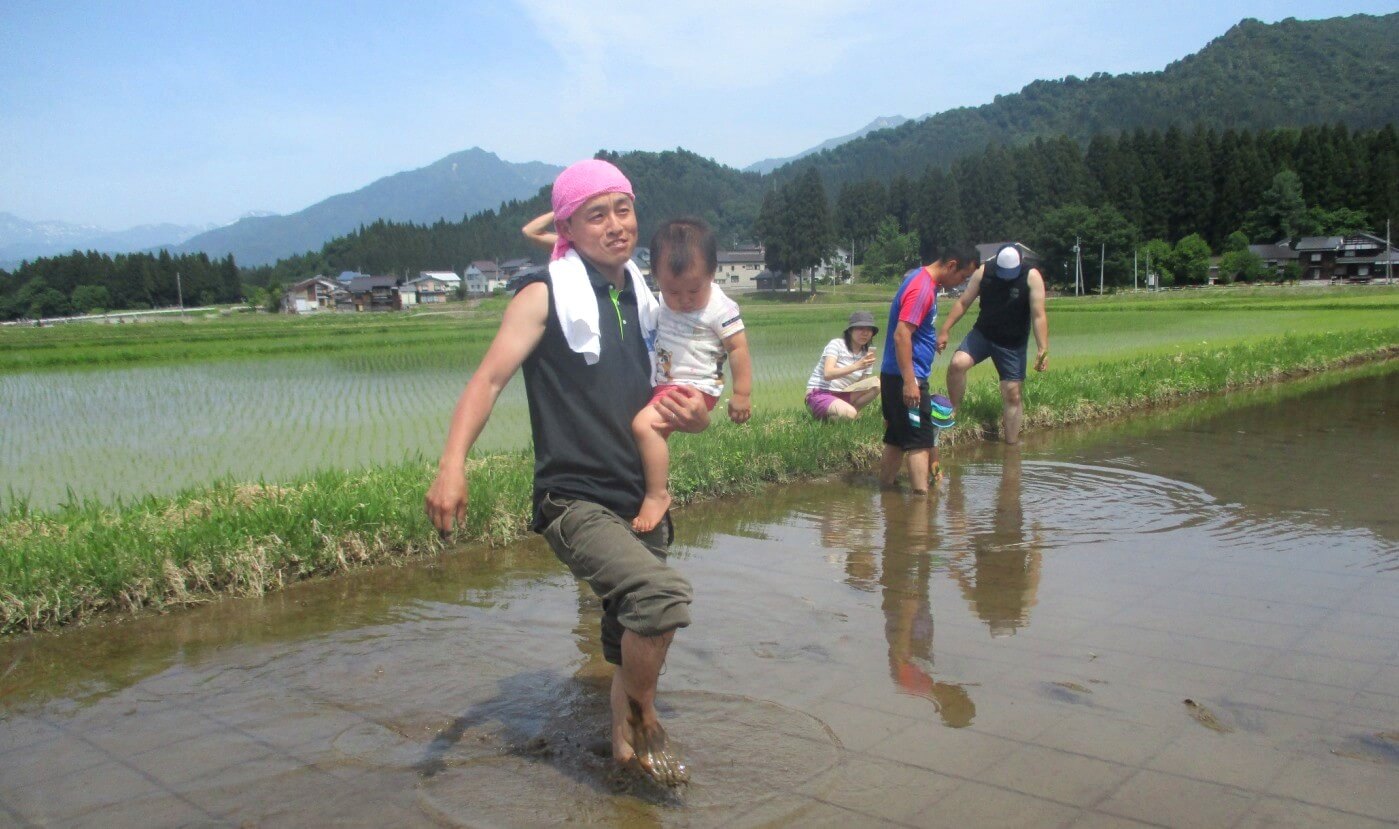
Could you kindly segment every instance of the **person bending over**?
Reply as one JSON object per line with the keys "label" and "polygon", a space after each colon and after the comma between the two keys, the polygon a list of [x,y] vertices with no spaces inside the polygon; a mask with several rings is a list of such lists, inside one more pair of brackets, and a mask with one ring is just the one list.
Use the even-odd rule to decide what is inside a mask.
{"label": "person bending over", "polygon": [[946,347],[951,329],[975,300],[980,299],[980,311],[977,321],[958,347],[949,364],[946,381],[954,410],[959,406],[965,392],[967,371],[990,356],[998,373],[1003,404],[1003,439],[1009,445],[1018,444],[1023,416],[1022,388],[1025,379],[1028,336],[1032,331],[1038,347],[1034,368],[1038,373],[1047,369],[1049,354],[1048,322],[1045,307],[1045,286],[1041,272],[1024,261],[1020,251],[1014,244],[1001,247],[993,260],[974,274],[966,289],[950,310],[937,338],[937,350],[940,354]]}

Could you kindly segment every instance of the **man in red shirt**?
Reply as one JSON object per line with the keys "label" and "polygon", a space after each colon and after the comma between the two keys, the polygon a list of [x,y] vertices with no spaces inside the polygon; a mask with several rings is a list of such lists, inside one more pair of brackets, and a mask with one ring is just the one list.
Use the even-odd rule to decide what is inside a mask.
{"label": "man in red shirt", "polygon": [[886,428],[880,471],[880,483],[887,487],[895,483],[903,458],[907,456],[911,488],[914,493],[927,493],[936,440],[936,433],[932,417],[928,380],[937,351],[936,313],[938,289],[960,286],[980,266],[980,256],[973,245],[956,245],[945,248],[935,261],[908,272],[891,302],[881,369],[881,399]]}

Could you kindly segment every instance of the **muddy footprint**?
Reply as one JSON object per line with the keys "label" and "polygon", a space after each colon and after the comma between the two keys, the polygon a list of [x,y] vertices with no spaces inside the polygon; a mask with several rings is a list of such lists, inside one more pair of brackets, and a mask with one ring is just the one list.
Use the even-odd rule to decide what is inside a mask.
{"label": "muddy footprint", "polygon": [[1213,712],[1208,708],[1192,699],[1187,698],[1182,701],[1191,717],[1202,725],[1220,733],[1231,733],[1233,729],[1221,723]]}

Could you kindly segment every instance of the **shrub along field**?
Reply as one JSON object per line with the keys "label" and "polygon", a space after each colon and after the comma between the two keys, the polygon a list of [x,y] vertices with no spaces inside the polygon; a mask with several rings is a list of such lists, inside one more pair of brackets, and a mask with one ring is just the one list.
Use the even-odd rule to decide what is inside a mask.
{"label": "shrub along field", "polygon": [[[13,634],[80,621],[104,611],[134,611],[202,601],[215,594],[254,595],[298,579],[440,551],[442,546],[421,510],[454,396],[493,334],[502,303],[494,300],[474,309],[419,315],[218,318],[169,323],[0,330],[0,407],[7,415],[0,456],[9,471],[11,445],[32,440],[34,430],[61,428],[52,418],[24,418],[44,400],[38,390],[79,374],[117,373],[148,365],[190,372],[188,383],[171,382],[167,394],[208,381],[209,372],[259,369],[308,359],[335,359],[359,374],[446,373],[430,392],[385,400],[382,385],[349,382],[302,397],[289,409],[273,387],[240,391],[252,399],[247,413],[274,453],[287,454],[285,440],[360,409],[375,409],[375,422],[422,434],[419,444],[391,442],[384,457],[325,460],[312,448],[295,472],[227,476],[211,461],[209,477],[174,493],[159,493],[155,484],[114,501],[87,499],[77,481],[65,503],[49,507],[25,498],[26,481],[7,481],[14,493],[0,515],[0,631]],[[1229,289],[1050,300],[1051,368],[1026,382],[1026,423],[1029,430],[1108,416],[1365,361],[1399,366],[1399,290],[1371,287],[1352,289]],[[850,310],[870,310],[882,321],[887,300],[862,287],[823,293],[812,303],[750,299],[743,302],[756,368],[753,421],[738,427],[719,416],[708,433],[673,439],[672,487],[679,503],[758,489],[774,482],[869,466],[878,455],[881,428],[877,405],[855,423],[824,425],[811,422],[802,405],[806,379],[827,340],[840,334]],[[505,543],[525,533],[532,473],[518,380],[492,422],[514,428],[494,442],[504,451],[472,453],[470,517],[453,542]],[[993,368],[975,369],[958,421],[944,445],[996,434],[1000,407]],[[136,480],[160,462],[132,452],[118,475]],[[143,409],[137,405],[100,424],[80,422],[71,428],[120,430]],[[222,413],[204,411],[205,431],[196,447],[216,444]],[[50,464],[65,468],[75,436],[48,449]],[[969,318],[952,333],[954,344],[971,326]],[[932,383],[942,386],[941,360]]]}

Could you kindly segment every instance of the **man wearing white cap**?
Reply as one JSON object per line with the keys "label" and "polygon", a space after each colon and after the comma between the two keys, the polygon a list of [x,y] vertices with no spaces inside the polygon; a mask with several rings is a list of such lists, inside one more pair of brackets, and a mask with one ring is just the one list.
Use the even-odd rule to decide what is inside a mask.
{"label": "man wearing white cap", "polygon": [[979,318],[957,349],[948,367],[947,384],[954,410],[959,406],[965,391],[967,370],[990,356],[998,372],[1003,403],[1003,437],[1007,444],[1018,444],[1023,415],[1022,388],[1025,377],[1028,337],[1032,330],[1038,347],[1035,371],[1045,371],[1048,363],[1048,330],[1043,276],[1039,270],[1025,262],[1018,247],[1012,243],[1001,248],[993,260],[973,274],[966,289],[950,310],[937,338],[937,352],[945,350],[951,329],[979,296],[981,301]]}

